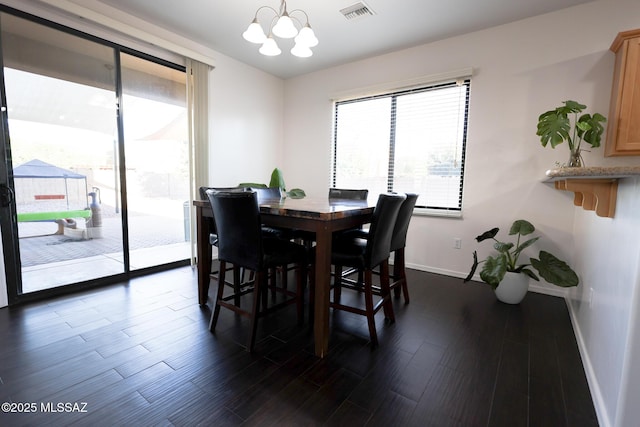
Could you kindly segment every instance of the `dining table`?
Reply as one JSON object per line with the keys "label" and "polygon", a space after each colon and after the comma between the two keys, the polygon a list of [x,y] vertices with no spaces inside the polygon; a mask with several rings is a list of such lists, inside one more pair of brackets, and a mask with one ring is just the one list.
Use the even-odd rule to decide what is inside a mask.
{"label": "dining table", "polygon": [[[305,231],[315,233],[315,288],[313,329],[315,355],[321,358],[326,357],[329,347],[329,312],[331,269],[332,236],[334,232],[357,227],[370,222],[375,206],[375,201],[361,200],[349,200],[322,198],[298,198],[284,197],[279,199],[270,199],[262,200],[259,205],[261,221],[264,225],[288,229]],[[214,227],[212,210],[209,201],[197,200],[193,202],[196,211],[198,297],[200,306],[207,303],[212,261],[212,248],[209,242],[209,236]]]}

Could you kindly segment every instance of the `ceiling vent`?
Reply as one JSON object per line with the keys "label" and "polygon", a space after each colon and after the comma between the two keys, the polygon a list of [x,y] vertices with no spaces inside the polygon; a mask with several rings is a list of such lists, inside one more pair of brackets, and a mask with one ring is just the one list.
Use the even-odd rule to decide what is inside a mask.
{"label": "ceiling vent", "polygon": [[367,16],[371,16],[376,13],[367,5],[363,2],[359,2],[354,4],[339,11],[344,15],[346,19],[351,20]]}

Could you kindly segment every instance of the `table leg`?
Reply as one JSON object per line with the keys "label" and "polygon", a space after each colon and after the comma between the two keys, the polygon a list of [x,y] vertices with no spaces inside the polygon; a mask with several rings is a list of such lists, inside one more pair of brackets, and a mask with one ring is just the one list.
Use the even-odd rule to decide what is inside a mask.
{"label": "table leg", "polygon": [[209,241],[210,227],[210,220],[204,217],[202,207],[196,206],[196,220],[197,256],[197,273],[198,295],[198,300],[200,305],[205,305],[207,301],[210,279],[212,251]]}
{"label": "table leg", "polygon": [[324,223],[316,232],[316,254],[315,277],[315,296],[314,319],[314,332],[315,354],[319,357],[323,357],[328,354],[329,334],[329,308],[330,286],[331,251],[332,233]]}

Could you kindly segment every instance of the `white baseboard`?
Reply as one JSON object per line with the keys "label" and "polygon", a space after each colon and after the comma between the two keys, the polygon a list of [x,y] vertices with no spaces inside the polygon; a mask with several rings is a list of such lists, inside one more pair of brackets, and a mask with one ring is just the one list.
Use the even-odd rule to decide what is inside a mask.
{"label": "white baseboard", "polygon": [[[469,273],[430,267],[422,265],[406,263],[406,267],[417,270],[454,277],[458,277],[464,279]],[[529,291],[544,294],[566,298],[568,297],[569,293],[567,289],[559,287],[549,287],[532,283],[530,282]],[[473,278],[474,281],[483,282],[477,273]]]}
{"label": "white baseboard", "polygon": [[587,380],[593,401],[598,420],[598,424],[602,427],[611,427],[611,422],[595,372],[593,368],[579,324],[577,320],[576,314],[571,303],[570,299],[566,296],[566,302],[579,350],[583,363]]}
{"label": "white baseboard", "polygon": [[462,279],[466,277],[466,274],[450,270],[440,269],[422,265],[407,263],[406,266],[407,268],[438,274],[454,277],[458,277]]}

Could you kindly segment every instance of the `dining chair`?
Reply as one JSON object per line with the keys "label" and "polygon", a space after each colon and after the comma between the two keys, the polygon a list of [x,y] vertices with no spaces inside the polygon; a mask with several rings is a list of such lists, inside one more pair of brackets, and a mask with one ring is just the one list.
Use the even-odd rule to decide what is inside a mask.
{"label": "dining chair", "polygon": [[[374,315],[383,307],[386,321],[392,322],[395,320],[390,297],[390,288],[389,263],[390,249],[394,226],[401,206],[407,196],[398,194],[380,194],[373,214],[370,227],[366,239],[360,238],[339,238],[334,241],[332,251],[331,262],[335,267],[334,299],[329,303],[332,308],[366,316],[372,347],[376,347],[378,342]],[[363,271],[363,285],[365,307],[341,304],[342,270],[345,266],[350,267]],[[380,266],[380,278],[381,297],[374,305],[373,296],[373,269]]]}
{"label": "dining chair", "polygon": [[[411,218],[419,195],[415,193],[405,193],[406,198],[402,204],[400,209],[393,229],[393,233],[390,246],[390,252],[394,254],[393,261],[393,270],[390,274],[390,290],[394,290],[394,296],[398,299],[402,290],[405,305],[410,301],[406,277],[405,256],[406,239]],[[358,280],[348,279],[343,273],[343,287],[347,287],[358,290],[362,290],[362,278],[360,274]],[[367,239],[368,230],[362,230],[343,236],[346,238],[358,238]],[[373,290],[374,294],[381,295],[381,287],[373,285]],[[379,273],[374,270],[374,274]]]}
{"label": "dining chair", "polygon": [[[368,189],[351,189],[329,188],[328,197],[329,201],[344,200],[367,200],[368,196]],[[294,230],[292,238],[302,241],[309,249],[315,241],[315,233],[302,230]]]}
{"label": "dining chair", "polygon": [[[282,199],[283,195],[281,188],[277,187],[253,187],[251,186],[246,189],[256,192],[258,203],[259,205],[269,200],[278,200]],[[287,229],[262,225],[263,237],[277,238],[285,240],[291,240],[294,238],[291,230]],[[289,270],[284,268],[283,266],[278,266],[271,269],[270,274],[274,281],[278,272],[281,274],[282,287],[286,289],[288,285],[287,283]],[[272,289],[275,285],[271,285]]]}
{"label": "dining chair", "polygon": [[[226,267],[228,271],[233,270],[233,282],[225,281],[226,285],[236,288],[236,292],[235,293],[237,296],[234,301],[236,305],[240,306],[240,295],[239,288],[244,278],[242,268],[231,265]],[[247,190],[244,188],[239,186],[233,187],[216,187],[200,186],[199,191],[200,199],[204,201],[208,201],[207,190],[219,191],[230,191],[241,192]],[[211,231],[209,238],[209,244],[217,248],[218,244],[217,228],[216,223],[214,218],[212,218]],[[215,275],[219,273],[219,270],[212,270],[209,275]]]}
{"label": "dining chair", "polygon": [[406,239],[409,226],[417,200],[419,195],[415,193],[405,193],[406,198],[399,211],[394,228],[391,242],[390,251],[394,255],[393,260],[393,270],[391,277],[390,289],[394,291],[395,298],[399,298],[401,289],[404,299],[404,303],[408,304],[410,300],[408,290],[405,265],[405,255]]}
{"label": "dining chair", "polygon": [[[254,191],[235,192],[207,190],[207,193],[218,228],[218,255],[220,266],[215,303],[210,322],[209,329],[214,332],[222,306],[242,316],[248,317],[251,325],[247,342],[247,350],[253,351],[256,335],[258,319],[291,304],[296,304],[299,324],[303,322],[303,280],[307,254],[304,247],[295,243],[280,239],[265,237],[262,231],[257,195]],[[247,310],[228,302],[236,295],[225,295],[224,277],[227,262],[255,272],[255,279],[239,290],[241,296],[251,293],[253,297],[251,309]],[[296,264],[296,292],[280,288],[276,290],[284,295],[283,299],[269,304],[266,297],[268,269],[287,264]]]}
{"label": "dining chair", "polygon": [[328,198],[331,199],[360,200],[367,200],[368,196],[368,189],[349,189],[333,188],[329,188]]}
{"label": "dining chair", "polygon": [[[331,200],[367,200],[368,196],[368,189],[355,189],[333,188],[329,188],[328,198]],[[348,269],[342,272],[342,276],[346,277],[350,275],[356,271],[353,269]],[[351,230],[344,230],[339,232],[339,234],[347,233]],[[352,230],[360,230],[364,228],[361,226]],[[362,277],[363,276],[359,275],[359,281],[362,282]]]}
{"label": "dining chair", "polygon": [[[278,187],[247,187],[247,190],[253,191],[256,193],[258,202],[259,205],[268,200],[278,200],[283,197],[282,190]],[[263,226],[262,229],[266,237],[274,237],[289,240],[291,239],[291,234],[289,230],[273,227]]]}

